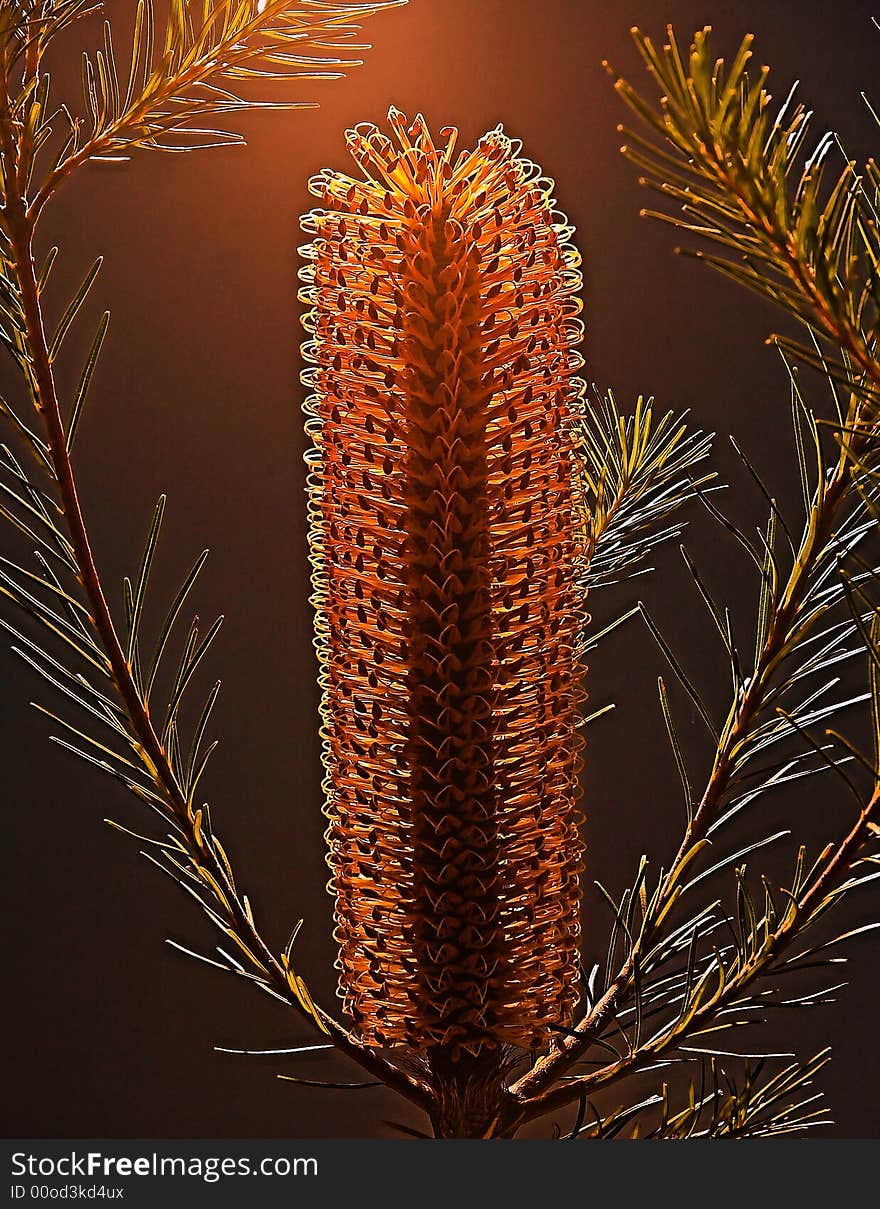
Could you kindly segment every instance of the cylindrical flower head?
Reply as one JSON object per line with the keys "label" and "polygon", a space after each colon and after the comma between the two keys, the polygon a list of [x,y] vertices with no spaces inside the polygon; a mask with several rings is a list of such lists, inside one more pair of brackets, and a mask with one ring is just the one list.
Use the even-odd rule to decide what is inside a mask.
{"label": "cylindrical flower head", "polygon": [[545,1043],[552,1027],[569,1022],[577,998],[581,845],[578,808],[580,674],[575,653],[583,616],[575,585],[578,558],[573,450],[583,387],[578,371],[580,261],[551,196],[552,185],[499,128],[454,159],[456,131],[447,129],[438,148],[420,117],[411,126],[392,108],[393,141],[370,125],[348,132],[348,146],[362,173],[356,179],[326,170],[310,183],[323,206],[302,220],[315,241],[304,250],[307,372],[311,554],[321,676],[327,831],[343,1001],[363,1039],[378,1046],[451,1047],[452,1053],[506,1043],[529,1047]]}

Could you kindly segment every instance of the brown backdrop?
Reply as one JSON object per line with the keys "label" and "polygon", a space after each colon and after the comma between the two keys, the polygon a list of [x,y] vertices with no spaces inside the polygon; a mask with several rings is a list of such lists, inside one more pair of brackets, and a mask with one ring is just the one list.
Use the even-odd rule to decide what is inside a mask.
{"label": "brown backdrop", "polygon": [[[156,586],[162,594],[203,544],[213,551],[199,596],[199,612],[224,611],[226,624],[209,672],[225,680],[215,728],[222,739],[208,785],[219,830],[271,936],[280,946],[298,915],[306,918],[298,948],[300,967],[325,1003],[333,999],[334,974],[323,857],[315,678],[306,577],[295,253],[308,176],[324,164],[344,165],[343,129],[357,121],[381,119],[389,104],[461,127],[465,142],[502,120],[557,182],[560,203],[576,223],[585,263],[588,374],[628,403],[642,390],[720,434],[717,462],[734,483],[727,507],[749,526],[761,519],[760,501],[737,468],[725,436],[734,431],[783,499],[794,500],[793,452],[787,429],[787,388],[778,356],[761,342],[775,320],[769,309],[673,253],[674,234],[637,218],[645,199],[618,153],[620,109],[600,60],[639,73],[627,30],[635,22],[656,33],[672,18],[684,39],[709,20],[724,52],[753,29],[779,99],[799,76],[818,125],[845,131],[854,155],[866,155],[873,135],[858,90],[872,87],[880,35],[870,27],[868,1],[630,0],[414,0],[368,27],[375,47],[366,66],[341,83],[300,87],[321,111],[251,116],[242,122],[250,147],[181,158],[144,156],[127,167],[89,168],[66,190],[50,217],[71,282],[99,249],[108,257],[94,303],[114,310],[109,342],[81,434],[77,460],[100,563],[111,586],[132,568],[156,494],[167,489],[171,500]],[[218,1057],[211,1045],[306,1041],[306,1028],[245,986],[178,956],[162,943],[166,934],[196,945],[211,938],[191,905],[100,820],[111,813],[136,827],[144,821],[125,795],[46,741],[47,726],[24,703],[48,697],[0,643],[0,708],[4,755],[5,1133],[21,1136],[344,1136],[368,1133],[381,1118],[415,1119],[382,1093],[313,1091],[277,1082],[278,1062]],[[617,891],[642,852],[668,859],[680,828],[679,788],[654,697],[660,658],[643,631],[632,624],[592,662],[589,687],[595,705],[615,698],[620,709],[591,732],[586,784],[590,872]],[[811,1053],[832,1039],[837,1056],[823,1077],[841,1136],[880,1135],[875,1005],[880,988],[876,943],[853,949],[849,988],[838,1005],[774,1023],[776,1041]],[[724,699],[724,662],[672,549],[653,580],[594,601],[597,622],[641,593],[716,705]],[[752,587],[738,553],[698,516],[688,541],[719,594],[738,612],[745,633],[753,611]],[[819,843],[849,805],[819,780],[797,796],[767,800],[766,811]],[[597,953],[608,933],[608,916],[589,892],[585,918],[587,954]],[[349,1078],[354,1073],[337,1059],[298,1066],[299,1073]],[[692,758],[707,759],[699,730],[683,721]],[[134,5],[121,0],[108,7],[123,20]],[[94,23],[78,34],[97,39]]]}

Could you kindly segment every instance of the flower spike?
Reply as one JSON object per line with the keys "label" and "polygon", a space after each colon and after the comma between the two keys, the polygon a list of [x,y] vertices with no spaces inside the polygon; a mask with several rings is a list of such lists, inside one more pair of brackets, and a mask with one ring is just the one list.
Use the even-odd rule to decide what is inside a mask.
{"label": "flower spike", "polygon": [[575,652],[583,619],[577,588],[579,500],[573,459],[583,388],[580,378],[579,261],[565,220],[554,211],[553,186],[499,128],[483,136],[474,151],[455,154],[457,131],[447,128],[436,146],[421,116],[411,124],[394,108],[387,117],[393,138],[368,125],[348,132],[348,145],[361,176],[325,171],[310,183],[322,206],[302,221],[315,240],[304,250],[308,385],[310,540],[321,674],[326,806],[342,996],[362,1038],[378,1046],[447,1047],[453,1052],[546,1044],[551,1027],[570,1023],[578,985],[579,877],[583,861],[578,801],[580,678]]}

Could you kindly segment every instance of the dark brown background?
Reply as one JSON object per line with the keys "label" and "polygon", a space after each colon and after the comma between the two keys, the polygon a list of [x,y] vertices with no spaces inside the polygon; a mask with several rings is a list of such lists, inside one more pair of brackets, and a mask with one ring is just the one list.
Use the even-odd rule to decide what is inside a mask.
{"label": "dark brown background", "polygon": [[[68,187],[48,220],[72,281],[98,249],[108,256],[95,305],[113,305],[110,339],[80,439],[77,461],[99,558],[110,586],[133,566],[155,495],[168,489],[170,505],[155,600],[203,544],[214,550],[199,595],[200,612],[225,611],[226,624],[210,670],[225,680],[216,729],[223,739],[208,784],[217,824],[270,937],[280,946],[298,915],[307,917],[297,952],[301,970],[324,1002],[332,1001],[334,984],[323,856],[315,677],[307,596],[297,320],[294,300],[298,214],[309,206],[305,180],[322,165],[344,166],[343,129],[357,121],[381,119],[390,102],[435,124],[459,123],[466,144],[500,120],[559,183],[559,202],[576,223],[585,262],[588,374],[628,403],[642,390],[719,432],[718,463],[735,485],[726,506],[748,525],[760,520],[760,503],[735,466],[725,436],[735,431],[783,499],[794,498],[786,383],[777,355],[761,342],[775,320],[770,310],[693,264],[673,257],[674,234],[637,218],[645,198],[618,152],[620,109],[600,60],[638,74],[627,28],[636,22],[657,33],[672,18],[684,39],[708,20],[727,54],[752,29],[780,99],[798,75],[821,129],[837,127],[861,157],[874,137],[858,91],[874,87],[880,35],[869,25],[872,3],[646,0],[416,0],[368,27],[375,47],[366,66],[341,83],[292,88],[321,102],[321,111],[251,116],[242,122],[250,147],[182,158],[144,156],[126,168],[90,168]],[[244,986],[184,959],[163,945],[166,934],[196,945],[210,938],[194,908],[100,820],[109,812],[136,827],[144,823],[135,803],[46,741],[47,725],[24,704],[48,693],[24,673],[2,643],[0,662],[5,805],[3,878],[5,1133],[21,1136],[349,1136],[383,1130],[381,1118],[417,1119],[380,1092],[315,1092],[279,1083],[276,1062],[217,1056],[211,1045],[307,1041],[305,1027]],[[644,632],[632,625],[594,660],[589,683],[594,704],[615,697],[621,708],[593,730],[585,779],[591,873],[619,890],[643,849],[663,861],[678,843],[679,789],[653,694],[661,661]],[[836,1060],[823,1077],[841,1136],[878,1136],[877,947],[868,940],[853,948],[849,988],[838,1005],[774,1023],[776,1043],[811,1052],[832,1040]],[[723,700],[723,660],[671,549],[652,580],[594,603],[598,621],[642,593],[716,705]],[[753,610],[752,587],[738,553],[698,517],[689,540],[718,593],[737,610],[745,633]],[[816,782],[798,797],[766,801],[771,821],[786,820],[818,845],[849,809],[829,783]],[[585,918],[587,953],[596,954],[607,936],[608,916],[590,893]],[[299,1073],[350,1078],[355,1073],[335,1059],[298,1066]],[[707,759],[699,731],[682,722],[694,760]],[[94,23],[68,39],[75,62],[77,36],[97,44]],[[108,6],[122,21],[134,5],[121,0]]]}

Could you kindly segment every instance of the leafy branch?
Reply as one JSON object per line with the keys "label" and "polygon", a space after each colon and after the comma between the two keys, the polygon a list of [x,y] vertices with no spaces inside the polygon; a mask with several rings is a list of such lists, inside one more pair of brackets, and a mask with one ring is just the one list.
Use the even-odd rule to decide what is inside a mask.
{"label": "leafy branch", "polygon": [[656,139],[625,130],[624,154],[646,173],[642,182],[681,206],[677,214],[647,212],[722,248],[721,254],[699,254],[725,275],[770,299],[807,327],[821,347],[774,336],[798,363],[812,365],[876,402],[880,379],[877,344],[880,315],[880,237],[877,208],[880,168],[872,158],[861,172],[848,160],[829,183],[828,164],[838,144],[828,134],[806,155],[810,115],[791,93],[773,117],[766,66],[749,76],[753,37],[745,38],[729,66],[712,55],[710,28],[696,34],[688,58],[682,56],[672,28],[662,49],[636,29],[634,40],[662,97],[657,110],[621,78],[614,86]]}
{"label": "leafy branch", "polygon": [[682,534],[682,524],[671,517],[716,477],[711,473],[700,473],[701,465],[710,453],[712,436],[701,432],[688,433],[682,417],[668,412],[655,421],[653,404],[640,398],[631,417],[622,416],[612,393],[586,409],[580,424],[578,470],[584,504],[581,586],[583,593],[631,579],[657,546]]}
{"label": "leafy branch", "polygon": [[[681,226],[743,253],[748,269],[729,274],[773,298],[841,353],[837,364],[820,345],[783,347],[826,372],[836,404],[838,450],[828,459],[819,422],[803,400],[797,373],[789,362],[793,416],[805,507],[802,535],[796,543],[777,504],[742,452],[743,461],[771,508],[767,528],[751,541],[703,495],[707,508],[745,550],[760,581],[752,668],[737,651],[729,612],[717,604],[686,550],[688,570],[726,650],[733,692],[726,718],[716,725],[693,683],[651,619],[648,625],[692,705],[704,719],[716,748],[703,792],[695,799],[664,682],[660,682],[661,705],[685,798],[687,824],[676,855],[649,891],[646,859],[619,903],[606,894],[615,920],[604,974],[596,967],[587,982],[583,1019],[511,1087],[510,1114],[523,1120],[584,1097],[630,1073],[690,1059],[684,1042],[695,1041],[701,1053],[707,1035],[741,1027],[777,1000],[756,986],[789,965],[781,956],[844,895],[871,880],[877,855],[867,848],[876,837],[877,765],[830,731],[831,744],[812,738],[811,729],[867,698],[833,699],[838,677],[816,684],[816,679],[867,649],[873,670],[877,655],[876,566],[860,557],[859,547],[876,533],[877,462],[880,451],[873,396],[876,340],[876,229],[863,214],[867,197],[860,186],[848,194],[853,221],[846,277],[826,278],[833,249],[841,266],[842,223],[830,211],[812,221],[818,187],[810,166],[789,199],[789,168],[803,137],[804,117],[767,126],[766,73],[749,89],[744,76],[748,40],[727,75],[722,62],[709,66],[707,34],[696,36],[687,75],[672,33],[662,54],[638,32],[634,35],[663,94],[659,115],[623,81],[617,88],[668,147],[631,140],[624,152],[656,171],[648,182],[682,203]],[[756,906],[747,887],[744,862],[754,852],[782,835],[766,836],[695,874],[695,867],[726,826],[766,792],[806,776],[833,770],[860,796],[844,767],[851,760],[868,769],[874,787],[849,834],[822,852],[808,875],[803,872],[804,853],[780,909],[765,877],[762,908]],[[730,868],[738,869],[735,915],[727,915],[718,902],[682,913],[690,891]],[[800,741],[801,750],[769,765],[766,757],[784,742]],[[849,387],[846,408],[840,405],[835,387],[843,380]],[[572,1067],[587,1063],[592,1073],[570,1077]],[[589,1061],[596,1046],[613,1061]],[[877,717],[876,681],[872,672],[872,714]],[[650,1032],[646,1022],[659,1014],[664,1022]],[[812,951],[809,946],[790,963],[799,966]],[[783,571],[786,544],[791,555],[788,573]]]}
{"label": "leafy branch", "polygon": [[[877,876],[880,854],[870,846],[880,833],[876,820],[880,806],[880,787],[876,787],[848,833],[839,843],[828,845],[811,870],[805,873],[803,848],[799,854],[797,874],[793,886],[785,892],[784,907],[780,908],[765,879],[763,911],[756,908],[741,876],[738,883],[745,924],[729,949],[721,950],[698,971],[691,961],[674,1020],[646,1036],[637,1035],[634,1044],[615,1062],[531,1098],[528,1115],[539,1115],[645,1068],[654,1067],[667,1052],[681,1048],[685,1041],[697,1042],[718,1031],[719,1020],[724,1032],[743,1025],[742,1018],[751,1005],[748,990],[757,979],[803,967],[805,956],[815,954],[815,949],[789,956],[790,950],[839,900],[843,894]],[[854,933],[846,933],[832,943],[847,939]],[[866,863],[868,874],[859,868]],[[638,992],[644,1004],[644,990]]]}
{"label": "leafy branch", "polygon": [[187,889],[234,947],[235,956],[219,948],[219,965],[288,1004],[325,1033],[339,1050],[419,1104],[427,1095],[421,1082],[366,1048],[317,1006],[290,961],[297,928],[284,952],[277,958],[259,933],[248,898],[237,887],[227,854],[196,794],[212,748],[204,739],[219,686],[213,688],[204,703],[187,755],[178,730],[181,704],[219,629],[219,620],[201,635],[197,619],[188,630],[163,711],[155,696],[158,670],[205,557],[200,555],[171,605],[151,659],[145,663],[141,630],[147,589],[164,511],[164,499],[158,501],[140,567],[124,585],[125,625],[115,624],[95,562],[71,462],[71,447],[106,330],[107,316],[100,321],[66,420],[56,380],[55,362],[101,268],[98,260],[49,335],[43,294],[56,253],[38,271],[33,254],[34,232],[44,204],[67,175],[86,160],[161,144],[161,134],[182,128],[198,113],[250,107],[251,101],[231,101],[216,81],[257,71],[302,74],[303,58],[291,44],[315,47],[351,32],[344,19],[366,15],[388,5],[300,5],[296,9],[277,3],[172,4],[163,48],[154,64],[151,6],[140,4],[130,82],[123,102],[119,97],[109,35],[96,58],[97,74],[86,64],[86,79],[92,122],[91,134],[78,145],[78,123],[67,119],[70,131],[31,203],[27,195],[36,155],[53,133],[44,115],[49,84],[41,62],[48,40],[89,7],[48,1],[31,4],[12,36],[15,5],[0,6],[0,149],[2,156],[0,335],[16,362],[37,421],[36,429],[5,399],[0,406],[37,461],[41,481],[32,481],[8,447],[2,449],[4,515],[39,546],[36,572],[5,561],[0,590],[59,640],[66,654],[57,657],[23,634],[17,634],[19,653],[98,727],[100,738],[51,714],[64,730],[59,742],[109,773],[158,813],[170,832],[161,840],[148,839],[155,863]]}
{"label": "leafy branch", "polygon": [[[568,1102],[578,1095],[574,1083],[546,1092],[599,1039],[652,970],[683,954],[696,937],[718,929],[719,919],[709,920],[702,908],[683,924],[674,915],[686,894],[705,879],[692,877],[692,865],[710,845],[718,845],[719,833],[765,792],[828,768],[827,752],[812,746],[775,764],[765,762],[777,747],[863,699],[828,699],[838,681],[820,679],[839,664],[864,651],[865,628],[874,612],[868,601],[856,601],[857,616],[850,615],[846,580],[839,575],[840,560],[854,552],[875,527],[867,505],[852,483],[852,463],[842,451],[831,468],[825,466],[818,426],[808,414],[799,413],[798,432],[809,424],[816,464],[811,503],[788,577],[780,575],[780,552],[776,547],[777,513],[772,511],[762,551],[737,531],[760,578],[755,664],[749,676],[735,646],[729,614],[715,603],[692,561],[685,556],[696,586],[724,645],[734,691],[727,717],[718,729],[679,661],[654,627],[664,655],[716,738],[713,765],[701,796],[695,801],[662,680],[661,703],[686,797],[687,826],[677,854],[649,897],[645,862],[633,887],[615,910],[615,938],[626,937],[625,958],[616,976],[610,976],[615,944],[611,945],[606,989],[597,995],[579,1025],[511,1089],[515,1095],[535,1104]],[[710,1000],[709,1015],[727,1005],[727,996],[748,986],[767,966],[764,960],[739,963],[734,978],[724,972],[724,998]],[[762,840],[717,862],[710,872],[719,873],[767,842]],[[606,1070],[605,1078],[614,1079],[631,1068],[632,1054]],[[877,576],[870,566],[857,575],[861,595]],[[709,961],[703,974],[721,976],[721,961]],[[639,1063],[657,1057],[636,1046]],[[643,916],[637,928],[634,914],[641,902]],[[799,926],[807,919],[801,912],[790,922]],[[677,1026],[662,1048],[681,1035]],[[688,1028],[700,1022],[689,1018]]]}
{"label": "leafy branch", "polygon": [[[626,1108],[618,1108],[602,1116],[584,1096],[577,1122],[569,1137],[609,1139],[622,1136],[628,1127],[632,1138],[673,1140],[756,1137],[777,1137],[831,1124],[822,1104],[823,1094],[813,1090],[815,1077],[830,1061],[830,1050],[823,1050],[807,1063],[792,1062],[775,1072],[767,1060],[745,1061],[741,1077],[732,1076],[714,1057],[701,1063],[699,1082],[690,1084],[686,1106],[676,1109],[673,1105],[671,1089],[665,1082],[661,1092]],[[656,1123],[643,1124],[646,1115],[654,1113],[657,1117]]]}
{"label": "leafy branch", "polygon": [[[38,21],[33,42],[33,87],[23,89],[14,114],[21,122],[24,139],[21,172],[29,179],[37,151],[55,137],[56,149],[28,210],[36,216],[69,173],[89,160],[126,160],[139,148],[179,152],[244,142],[241,134],[222,125],[227,115],[257,108],[312,108],[301,102],[257,100],[240,92],[245,83],[305,79],[335,80],[362,60],[328,52],[351,53],[367,48],[353,41],[359,27],[354,22],[382,10],[399,6],[404,0],[333,4],[309,0],[293,5],[287,0],[219,0],[207,4],[172,0],[163,30],[157,30],[152,0],[138,0],[127,73],[120,73],[109,22],[104,21],[103,48],[83,57],[83,99],[87,117],[73,116],[65,103],[52,112],[48,105],[48,77],[36,83],[44,46],[58,27]],[[91,2],[65,6],[81,12],[93,10]]]}

